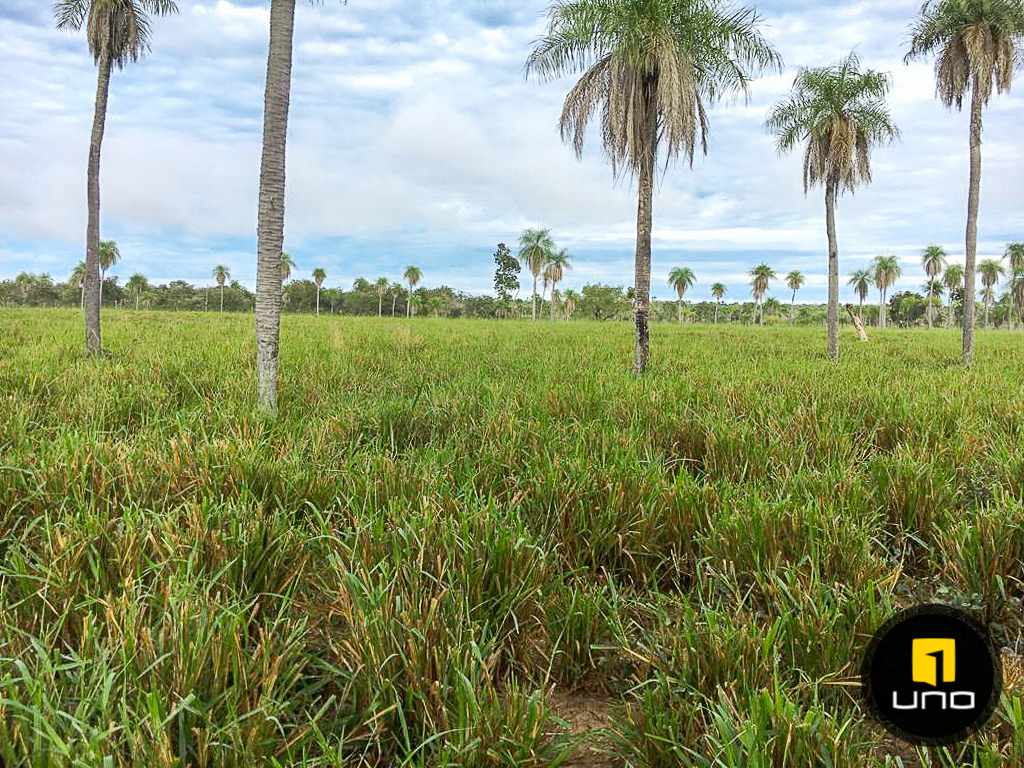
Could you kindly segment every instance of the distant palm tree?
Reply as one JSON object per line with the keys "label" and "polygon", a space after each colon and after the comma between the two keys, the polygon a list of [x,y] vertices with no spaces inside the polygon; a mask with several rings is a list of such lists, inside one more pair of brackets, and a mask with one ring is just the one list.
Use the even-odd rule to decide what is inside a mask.
{"label": "distant palm tree", "polygon": [[374,287],[378,296],[378,317],[383,317],[383,300],[390,287],[390,281],[385,277],[381,277],[375,282]]}
{"label": "distant palm tree", "polygon": [[804,193],[816,185],[824,186],[828,245],[828,330],[827,353],[832,360],[838,360],[839,298],[839,272],[835,209],[838,196],[846,191],[852,192],[871,181],[870,154],[872,147],[891,142],[899,135],[884,102],[891,87],[889,75],[871,70],[861,70],[859,58],[852,52],[843,62],[833,66],[801,70],[796,78],[791,96],[775,108],[768,119],[767,127],[777,135],[779,152],[787,152],[804,143]]}
{"label": "distant palm tree", "polygon": [[766,294],[769,288],[770,281],[776,279],[777,275],[771,267],[763,263],[752,269],[750,273],[752,279],[751,284],[758,324],[763,324],[764,312],[763,302]]}
{"label": "distant palm tree", "polygon": [[794,270],[787,274],[786,279],[787,286],[792,292],[790,319],[791,323],[795,323],[795,301],[797,293],[805,284],[806,279],[800,271]]}
{"label": "distant palm tree", "polygon": [[79,288],[80,292],[80,305],[84,310],[85,294],[85,283],[86,265],[84,261],[80,261],[73,270],[69,278],[69,284],[73,285]]}
{"label": "distant palm tree", "polygon": [[988,259],[981,261],[978,265],[978,271],[980,275],[983,288],[984,304],[985,315],[984,322],[986,328],[989,328],[989,311],[994,299],[995,292],[995,288],[1004,272],[1003,267],[1000,262],[993,259]]}
{"label": "distant palm tree", "polygon": [[677,309],[678,321],[680,325],[683,323],[682,305],[684,296],[688,289],[692,288],[696,281],[696,276],[690,268],[686,267],[676,267],[671,270],[668,277],[668,285],[676,290],[677,296]]}
{"label": "distant palm tree", "polygon": [[322,268],[315,268],[312,273],[313,280],[316,287],[316,315],[320,316],[320,297],[322,286],[327,277],[326,271]]}
{"label": "distant palm tree", "polygon": [[572,269],[571,267],[568,250],[563,248],[557,252],[551,254],[545,267],[545,279],[550,283],[552,290],[551,313],[551,319],[555,321],[555,310],[557,302],[555,295],[556,287],[564,278],[565,271]]}
{"label": "distant palm tree", "polygon": [[759,32],[760,20],[753,9],[732,10],[713,0],[563,0],[550,5],[548,32],[536,42],[526,68],[548,82],[572,74],[583,74],[566,98],[561,119],[561,133],[581,158],[591,116],[601,112],[603,146],[615,173],[635,173],[638,179],[638,204],[634,286],[635,342],[634,371],[641,374],[648,365],[653,187],[659,149],[663,150],[666,163],[683,153],[691,162],[698,147],[707,150],[707,108],[720,98],[747,91],[751,77],[764,69],[780,67],[780,57]]}
{"label": "distant palm tree", "polygon": [[519,259],[526,264],[533,277],[533,319],[537,320],[537,287],[538,281],[550,257],[555,252],[555,245],[548,229],[527,229],[521,235],[519,241]]}
{"label": "distant palm tree", "polygon": [[933,325],[933,301],[936,295],[930,289],[940,284],[937,279],[945,270],[947,263],[947,256],[943,248],[937,245],[930,245],[922,252],[922,265],[929,282],[925,284],[930,288],[927,297],[927,322],[930,329]]}
{"label": "distant palm tree", "polygon": [[570,320],[577,307],[580,299],[579,293],[571,289],[567,289],[563,295],[563,307],[565,319]]}
{"label": "distant palm tree", "polygon": [[177,13],[177,8],[173,0],[57,0],[54,9],[57,29],[77,31],[85,27],[88,47],[98,70],[97,84],[87,172],[87,202],[88,214],[83,301],[87,353],[98,354],[101,350],[100,308],[102,304],[102,284],[100,258],[100,164],[112,67],[123,69],[127,63],[137,61],[150,47],[151,23],[150,16],[162,16]]}
{"label": "distant palm tree", "polygon": [[975,313],[975,279],[977,248],[977,225],[980,194],[983,107],[989,102],[994,89],[1000,93],[1009,92],[1014,71],[1024,57],[1024,4],[1018,0],[931,0],[923,5],[920,16],[912,31],[910,49],[905,58],[909,61],[937,54],[936,67],[937,95],[947,107],[961,109],[967,91],[971,92],[970,141],[970,166],[963,297],[963,356],[965,366],[970,367],[973,361]]}
{"label": "distant palm tree", "polygon": [[716,282],[711,287],[711,296],[716,300],[714,320],[716,325],[718,321],[719,309],[723,299],[727,292],[726,286],[720,282]]}
{"label": "distant palm tree", "polygon": [[403,276],[408,286],[409,296],[407,303],[407,317],[411,317],[413,313],[413,294],[417,285],[422,281],[423,273],[418,267],[410,266],[404,271]]}
{"label": "distant palm tree", "polygon": [[224,290],[225,284],[230,277],[230,271],[228,267],[221,265],[219,265],[214,268],[212,275],[220,289],[220,312],[223,312],[224,306]]}
{"label": "distant palm tree", "polygon": [[951,264],[946,269],[943,276],[942,281],[946,289],[948,298],[947,303],[948,310],[947,317],[947,326],[952,325],[954,314],[953,302],[954,292],[958,289],[962,290],[965,283],[964,269],[960,266],[956,264]]}
{"label": "distant palm tree", "polygon": [[863,306],[868,296],[873,279],[872,271],[865,269],[854,271],[847,284],[852,287],[857,295],[859,300],[859,318],[863,322]]}
{"label": "distant palm tree", "polygon": [[403,289],[401,285],[397,283],[391,283],[389,289],[392,299],[392,310],[391,314],[393,318],[396,314],[397,299]]}
{"label": "distant palm tree", "polygon": [[[938,278],[927,279],[922,285],[921,289],[927,297],[928,305],[926,309],[931,309],[934,314],[934,306],[937,302],[941,307],[941,297],[945,294],[945,289],[942,280]],[[928,327],[932,327],[930,319]]]}
{"label": "distant palm tree", "polygon": [[885,303],[888,291],[901,275],[902,270],[895,256],[878,256],[874,261],[874,278],[875,284],[879,291],[880,300],[879,309],[879,328],[885,328],[887,323]]}
{"label": "distant palm tree", "polygon": [[295,262],[291,256],[286,252],[282,252],[279,258],[280,270],[282,289],[283,290],[284,285],[290,278],[296,266]]}
{"label": "distant palm tree", "polygon": [[121,256],[117,243],[113,239],[99,242],[98,260],[100,272],[99,295],[100,304],[102,305],[103,284],[108,270],[120,262]]}
{"label": "distant palm tree", "polygon": [[140,306],[141,297],[144,291],[148,289],[149,285],[145,276],[140,273],[134,273],[129,279],[125,285],[126,290],[135,297],[135,309],[138,310]]}
{"label": "distant palm tree", "polygon": [[[1015,286],[1024,276],[1024,243],[1010,243],[1005,250],[1004,258],[1007,262],[1007,272],[1009,277],[1010,287],[1008,294],[1009,306],[1008,313],[1010,330],[1014,329],[1014,318]],[[1021,308],[1019,301],[1016,307]]]}

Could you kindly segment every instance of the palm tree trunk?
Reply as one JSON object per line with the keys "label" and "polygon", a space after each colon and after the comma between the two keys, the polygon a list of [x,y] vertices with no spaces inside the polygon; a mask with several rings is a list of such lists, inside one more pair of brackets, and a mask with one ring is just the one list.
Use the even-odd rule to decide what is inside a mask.
{"label": "palm tree trunk", "polygon": [[101,287],[99,263],[100,225],[100,166],[102,142],[104,135],[111,69],[110,51],[104,50],[99,58],[93,123],[90,140],[87,176],[87,203],[88,213],[85,268],[83,280],[82,304],[84,309],[87,354],[99,354],[101,350]]}
{"label": "palm tree trunk", "polygon": [[683,324],[682,309],[682,298],[680,297],[677,301],[677,312],[679,326]]}
{"label": "palm tree trunk", "polygon": [[839,298],[838,249],[835,216],[835,206],[837,194],[837,183],[834,178],[829,180],[826,186],[826,224],[829,250],[828,255],[828,300],[827,323],[827,353],[829,358],[836,362],[839,358],[839,351],[838,328],[839,324],[838,309]]}
{"label": "palm tree trunk", "polygon": [[282,292],[281,256],[283,249],[286,173],[286,148],[291,79],[295,0],[271,0],[269,48],[265,94],[265,105],[258,217],[258,261],[256,303],[257,368],[259,405],[266,411],[276,413],[280,323]]}
{"label": "palm tree trunk", "polygon": [[409,292],[407,298],[407,318],[411,318],[412,314],[412,285],[410,284]]}
{"label": "palm tree trunk", "polygon": [[379,294],[378,299],[378,318],[382,317],[383,295]]}
{"label": "palm tree trunk", "polygon": [[222,283],[220,286],[220,306],[219,311],[223,314],[224,308],[224,286]]}
{"label": "palm tree trunk", "polygon": [[137,291],[136,296],[135,308],[138,312],[141,296],[141,291]]}
{"label": "palm tree trunk", "polygon": [[554,322],[556,321],[556,303],[554,294],[555,292],[555,285],[553,282],[552,286],[551,297],[551,312],[550,310],[551,317],[551,321]]}
{"label": "palm tree trunk", "polygon": [[316,316],[319,317],[320,315],[320,292],[321,290],[319,285],[317,285],[316,296]]}
{"label": "palm tree trunk", "polygon": [[982,98],[981,89],[976,77],[972,87],[972,104],[970,126],[970,172],[965,257],[965,279],[963,321],[963,359],[965,367],[969,367],[973,364],[974,343],[977,234],[977,224],[980,194],[981,174]]}
{"label": "palm tree trunk", "polygon": [[795,323],[795,299],[797,291],[795,289],[792,294],[791,303],[791,310],[790,319],[791,325]]}
{"label": "palm tree trunk", "polygon": [[885,295],[884,290],[880,288],[879,291],[879,309],[878,328],[882,330],[885,326],[884,297]]}
{"label": "palm tree trunk", "polygon": [[394,317],[396,313],[396,309],[397,295],[393,293],[392,312],[392,317]]}
{"label": "palm tree trunk", "polygon": [[714,323],[717,324],[718,320],[720,302],[716,302],[715,309]]}
{"label": "palm tree trunk", "polygon": [[636,330],[634,372],[641,375],[649,364],[649,335],[650,277],[652,250],[653,208],[653,182],[655,169],[657,137],[657,112],[655,101],[656,77],[646,77],[644,84],[644,107],[646,111],[645,144],[639,170],[637,232],[635,259],[635,324]]}
{"label": "palm tree trunk", "polygon": [[537,289],[538,275],[534,275],[533,285],[532,304],[532,319],[535,321],[537,318]]}

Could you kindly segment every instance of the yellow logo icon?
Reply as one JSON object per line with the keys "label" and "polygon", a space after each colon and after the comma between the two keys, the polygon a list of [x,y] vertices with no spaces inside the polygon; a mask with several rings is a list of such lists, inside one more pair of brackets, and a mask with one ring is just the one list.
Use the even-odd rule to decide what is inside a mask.
{"label": "yellow logo icon", "polygon": [[[912,681],[936,687],[941,683],[950,683],[956,680],[956,640],[949,638],[915,638],[912,643]],[[941,678],[939,671],[941,667]]]}

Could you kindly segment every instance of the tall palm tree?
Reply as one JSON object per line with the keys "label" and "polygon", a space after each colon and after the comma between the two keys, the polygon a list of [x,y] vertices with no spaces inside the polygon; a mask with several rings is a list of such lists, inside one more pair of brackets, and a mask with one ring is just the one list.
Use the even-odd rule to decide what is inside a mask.
{"label": "tall palm tree", "polygon": [[413,312],[413,293],[417,285],[422,281],[423,273],[418,267],[410,266],[404,271],[403,276],[408,286],[409,296],[407,304],[407,317],[411,317]]}
{"label": "tall palm tree", "polygon": [[99,300],[101,306],[102,304],[103,284],[108,270],[120,262],[121,256],[117,243],[111,239],[99,242],[98,259],[100,273],[99,278]]}
{"label": "tall palm tree", "polygon": [[102,281],[100,277],[100,163],[106,116],[110,79],[113,68],[123,69],[129,62],[135,62],[151,48],[151,16],[162,16],[177,13],[177,8],[173,0],[57,0],[54,8],[57,29],[79,31],[85,27],[88,47],[98,70],[96,94],[87,170],[87,201],[88,215],[83,300],[87,353],[98,354],[102,349],[100,314],[102,302]]}
{"label": "tall palm tree", "polygon": [[936,295],[932,290],[937,285],[942,285],[937,279],[945,270],[947,263],[947,255],[942,247],[934,244],[926,247],[922,254],[922,265],[928,280],[926,284],[928,288],[927,299],[927,322],[930,329],[933,325],[933,301]]}
{"label": "tall palm tree", "polygon": [[76,266],[69,277],[68,283],[79,288],[80,292],[80,307],[84,309],[85,291],[85,283],[86,265],[84,261],[80,261]]}
{"label": "tall palm tree", "polygon": [[726,286],[720,282],[716,282],[711,287],[711,295],[716,301],[714,321],[717,325],[720,306],[727,292]]}
{"label": "tall palm tree", "polygon": [[564,248],[551,254],[545,267],[545,278],[550,284],[552,289],[551,316],[553,322],[555,319],[556,298],[555,294],[557,286],[564,278],[565,272],[571,269],[570,260],[568,250]]}
{"label": "tall palm tree", "polygon": [[875,284],[879,291],[880,300],[879,309],[879,328],[885,328],[887,323],[885,303],[888,291],[901,275],[902,270],[895,256],[877,256],[874,261],[874,278]]}
{"label": "tall palm tree", "polygon": [[533,277],[533,319],[537,320],[537,287],[538,281],[550,257],[555,251],[555,245],[548,229],[527,229],[521,235],[519,241],[519,259],[526,264]]}
{"label": "tall palm tree", "polygon": [[[1017,283],[1024,275],[1024,243],[1010,243],[1005,250],[1004,258],[1007,262],[1007,273],[1009,278],[1010,288],[1008,294],[1009,307],[1008,312],[1010,330],[1015,327],[1014,317],[1015,287]],[[1018,308],[1021,306],[1018,301]]]}
{"label": "tall palm tree", "polygon": [[[941,298],[945,292],[942,280],[938,278],[929,278],[922,284],[921,289],[927,298],[926,314],[930,311],[934,316],[934,308],[937,303],[941,307]],[[929,328],[933,327],[931,318],[929,318]]]}
{"label": "tall palm tree", "polygon": [[965,278],[964,269],[960,266],[956,264],[950,264],[946,269],[943,275],[942,281],[948,295],[947,304],[948,309],[947,316],[947,326],[952,325],[954,314],[953,302],[954,292],[958,289],[962,290],[965,283]]}
{"label": "tall palm tree", "polygon": [[575,291],[571,289],[564,290],[563,299],[563,308],[565,319],[570,320],[577,307],[581,296]]}
{"label": "tall palm tree", "polygon": [[378,317],[383,317],[383,300],[390,287],[390,281],[385,277],[381,277],[375,282],[374,287],[378,296]]}
{"label": "tall palm tree", "polygon": [[871,181],[870,155],[872,147],[893,141],[899,135],[884,102],[892,83],[887,75],[869,69],[862,72],[857,54],[851,53],[843,62],[832,66],[801,70],[797,76],[790,97],[775,108],[768,118],[767,127],[776,134],[779,152],[787,152],[804,144],[804,193],[821,184],[825,192],[826,224],[828,244],[828,330],[827,353],[833,361],[839,357],[838,337],[839,271],[835,210],[838,196],[844,192],[852,192]]}
{"label": "tall palm tree", "polygon": [[286,252],[282,252],[279,257],[279,266],[281,287],[283,292],[284,283],[289,280],[296,266],[294,259]]}
{"label": "tall palm tree", "polygon": [[948,107],[961,110],[967,92],[971,91],[970,136],[970,173],[966,232],[963,340],[963,356],[965,367],[973,363],[975,313],[975,280],[977,249],[977,225],[980,196],[981,168],[982,113],[994,91],[1001,93],[1010,91],[1014,71],[1024,57],[1024,4],[1018,0],[929,0],[922,7],[920,16],[914,26],[906,61],[937,55],[935,69],[938,97]]}
{"label": "tall palm tree", "polygon": [[978,271],[980,275],[983,288],[985,319],[984,319],[985,328],[989,327],[989,311],[995,295],[995,288],[998,283],[1000,278],[1004,273],[1004,269],[1000,262],[993,259],[987,259],[980,262],[977,267]]}
{"label": "tall palm tree", "polygon": [[747,92],[751,77],[765,69],[780,66],[780,57],[760,32],[760,20],[753,9],[730,9],[719,0],[562,0],[550,6],[548,31],[537,43],[526,65],[529,72],[548,82],[573,73],[582,75],[565,100],[560,124],[563,140],[570,141],[581,158],[590,119],[599,110],[602,115],[602,141],[615,175],[634,174],[638,177],[637,235],[635,256],[634,307],[636,329],[634,367],[638,374],[646,369],[649,357],[649,331],[652,219],[654,177],[660,149],[667,164],[682,153],[692,162],[698,146],[706,152],[708,128],[707,109],[720,98]]}
{"label": "tall palm tree", "polygon": [[668,277],[668,285],[676,291],[677,295],[677,309],[678,321],[680,325],[683,323],[682,306],[683,299],[688,289],[692,288],[696,281],[696,276],[690,268],[686,267],[676,267],[671,270]]}
{"label": "tall palm tree", "polygon": [[392,310],[391,315],[393,318],[396,314],[397,299],[403,289],[401,285],[397,283],[391,283],[389,289],[392,299]]}
{"label": "tall palm tree", "polygon": [[769,288],[770,281],[775,279],[777,276],[775,272],[769,265],[763,263],[751,270],[750,274],[752,279],[751,284],[753,297],[757,314],[757,320],[758,324],[763,324],[764,312],[763,304],[765,296]]}
{"label": "tall palm tree", "polygon": [[212,275],[220,289],[220,312],[223,312],[224,306],[224,292],[225,284],[230,277],[230,270],[227,266],[219,265],[213,269]]}
{"label": "tall palm tree", "polygon": [[148,289],[149,285],[148,281],[145,276],[140,273],[135,273],[130,277],[125,286],[128,292],[135,297],[135,309],[138,310],[140,306],[141,297],[144,291]]}
{"label": "tall palm tree", "polygon": [[854,290],[859,300],[859,318],[863,323],[863,306],[868,296],[873,279],[872,271],[865,269],[854,271],[850,277],[848,283]]}
{"label": "tall palm tree", "polygon": [[792,325],[795,321],[795,301],[797,293],[804,285],[806,281],[805,277],[799,270],[794,270],[786,275],[786,283],[788,288],[792,291],[790,319]]}
{"label": "tall palm tree", "polygon": [[316,315],[320,316],[320,296],[323,284],[327,277],[326,271],[322,268],[315,268],[312,273],[313,280],[316,286]]}

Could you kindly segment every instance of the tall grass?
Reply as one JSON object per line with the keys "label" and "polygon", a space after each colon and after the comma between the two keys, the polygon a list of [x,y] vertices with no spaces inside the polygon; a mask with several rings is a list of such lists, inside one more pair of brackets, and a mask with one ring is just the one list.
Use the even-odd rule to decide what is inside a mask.
{"label": "tall grass", "polygon": [[[876,333],[866,346],[846,338],[838,367],[822,359],[819,330],[658,326],[651,372],[640,380],[629,373],[630,328],[616,324],[285,318],[280,418],[269,422],[253,412],[253,333],[245,316],[111,312],[102,361],[80,355],[80,319],[70,311],[3,311],[0,315],[0,764],[29,766],[544,766],[565,763],[577,746],[550,708],[551,692],[582,689],[609,702],[612,724],[601,739],[619,763],[634,766],[897,765],[891,742],[866,719],[857,699],[856,668],[868,635],[900,605],[934,598],[971,607],[1011,651],[1019,650],[1024,546],[1024,361],[1016,334],[982,333],[976,367],[966,372],[957,363],[958,337],[951,331]],[[921,752],[926,765],[1001,765],[1023,762],[1020,691],[1010,685],[995,725],[963,751]]]}

